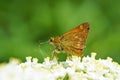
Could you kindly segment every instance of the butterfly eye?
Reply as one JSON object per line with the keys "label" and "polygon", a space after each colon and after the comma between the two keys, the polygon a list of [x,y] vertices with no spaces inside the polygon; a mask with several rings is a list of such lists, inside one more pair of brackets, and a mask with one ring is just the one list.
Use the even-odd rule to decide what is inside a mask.
{"label": "butterfly eye", "polygon": [[52,38],[51,37],[49,41],[52,42],[55,40]]}
{"label": "butterfly eye", "polygon": [[52,39],[48,40],[51,42],[52,42]]}

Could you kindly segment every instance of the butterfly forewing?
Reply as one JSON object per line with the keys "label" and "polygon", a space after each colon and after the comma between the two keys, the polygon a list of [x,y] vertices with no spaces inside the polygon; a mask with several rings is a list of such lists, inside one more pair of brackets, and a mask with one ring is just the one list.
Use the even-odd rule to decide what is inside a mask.
{"label": "butterfly forewing", "polygon": [[71,48],[81,49],[85,48],[85,44],[89,29],[89,24],[88,23],[84,23],[82,24],[77,27],[62,35],[60,39],[62,44],[67,47],[73,47]]}

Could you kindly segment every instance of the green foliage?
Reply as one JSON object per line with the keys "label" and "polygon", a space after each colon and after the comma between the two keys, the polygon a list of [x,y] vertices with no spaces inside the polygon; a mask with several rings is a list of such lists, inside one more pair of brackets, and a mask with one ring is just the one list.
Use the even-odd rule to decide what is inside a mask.
{"label": "green foliage", "polygon": [[[20,58],[24,60],[25,57],[30,55],[31,56],[39,58],[42,61],[44,57],[50,56],[52,51],[51,47],[48,42],[46,42],[52,36],[57,36],[62,34],[66,32],[76,26],[84,22],[89,22],[90,24],[90,31],[89,36],[87,40],[86,49],[84,50],[84,54],[87,55],[91,52],[93,52],[93,51],[98,53],[98,57],[105,58],[108,56],[112,57],[114,60],[120,63],[120,53],[119,55],[120,49],[120,36],[119,38],[120,32],[120,21],[120,14],[119,5],[120,1],[118,0],[111,1],[91,0],[73,0],[75,1],[69,0],[54,0],[50,1],[46,0],[11,0],[13,1],[5,0],[1,0],[0,3],[0,62],[6,61],[10,57],[15,57]],[[41,44],[39,44],[43,42],[45,42],[45,43]]]}
{"label": "green foliage", "polygon": [[69,80],[69,76],[70,75],[66,74],[63,80]]}

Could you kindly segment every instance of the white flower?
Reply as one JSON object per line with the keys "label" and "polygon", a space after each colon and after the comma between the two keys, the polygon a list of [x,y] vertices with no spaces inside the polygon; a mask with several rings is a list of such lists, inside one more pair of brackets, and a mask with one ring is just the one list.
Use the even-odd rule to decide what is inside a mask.
{"label": "white flower", "polygon": [[90,58],[90,56],[89,56],[81,58],[76,56],[72,56],[71,58],[67,58],[66,61],[61,62],[57,62],[55,59],[51,61],[49,57],[45,58],[43,63],[38,63],[38,58],[26,57],[26,62],[20,63],[20,61],[15,59],[10,60],[10,62],[8,63],[1,63],[0,66],[0,80],[120,80],[120,65],[116,62],[112,61],[112,58],[108,57],[107,59],[95,59],[96,53],[92,53]]}

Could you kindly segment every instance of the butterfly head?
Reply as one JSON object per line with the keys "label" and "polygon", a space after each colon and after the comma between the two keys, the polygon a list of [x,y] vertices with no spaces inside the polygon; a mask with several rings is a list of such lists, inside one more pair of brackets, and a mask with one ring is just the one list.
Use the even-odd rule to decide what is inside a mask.
{"label": "butterfly head", "polygon": [[51,43],[55,45],[59,43],[59,37],[51,37],[49,41]]}
{"label": "butterfly head", "polygon": [[54,38],[52,36],[49,40],[49,42],[53,42],[54,40]]}

